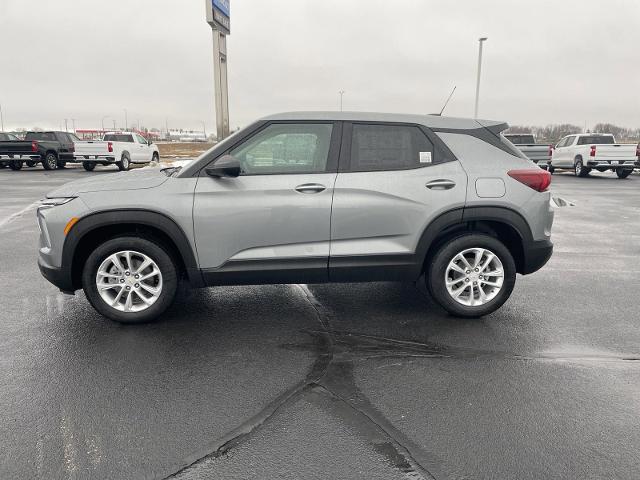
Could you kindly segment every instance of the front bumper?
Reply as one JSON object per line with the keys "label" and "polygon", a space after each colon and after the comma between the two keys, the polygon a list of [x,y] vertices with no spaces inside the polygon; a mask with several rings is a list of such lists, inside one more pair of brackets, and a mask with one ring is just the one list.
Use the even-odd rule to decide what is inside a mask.
{"label": "front bumper", "polygon": [[59,288],[63,293],[72,294],[76,291],[73,286],[72,277],[70,269],[53,267],[45,263],[42,258],[38,258],[38,266],[43,277],[55,286]]}
{"label": "front bumper", "polygon": [[536,241],[525,247],[522,272],[524,275],[533,273],[539,270],[548,262],[552,255],[553,251],[553,243],[547,239],[542,241]]}

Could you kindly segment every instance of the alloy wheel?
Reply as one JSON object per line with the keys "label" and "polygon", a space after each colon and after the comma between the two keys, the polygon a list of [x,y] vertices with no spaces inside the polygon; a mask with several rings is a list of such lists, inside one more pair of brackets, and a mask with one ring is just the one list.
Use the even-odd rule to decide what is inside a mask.
{"label": "alloy wheel", "polygon": [[458,253],[449,263],[445,272],[445,281],[448,294],[457,302],[466,306],[481,306],[493,300],[499,293],[502,288],[505,277],[503,265],[498,256],[489,250],[481,248],[471,248]]}
{"label": "alloy wheel", "polygon": [[140,312],[147,309],[156,302],[162,293],[163,281],[160,269],[154,260],[140,252],[126,250],[115,253],[106,258],[98,268],[95,281],[98,292],[105,303],[116,310],[123,312]]}

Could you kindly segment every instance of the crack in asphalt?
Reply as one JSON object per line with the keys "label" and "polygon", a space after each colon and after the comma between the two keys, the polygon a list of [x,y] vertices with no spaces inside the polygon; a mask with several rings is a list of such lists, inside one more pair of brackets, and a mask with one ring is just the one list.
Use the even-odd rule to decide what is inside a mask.
{"label": "crack in asphalt", "polygon": [[[165,480],[176,476],[208,459],[220,457],[247,440],[280,411],[306,394],[320,394],[339,401],[346,407],[332,410],[343,420],[350,424],[372,444],[373,448],[408,479],[419,480],[435,480],[435,478],[416,458],[428,458],[428,454],[422,451],[399,432],[366,400],[356,387],[352,372],[352,366],[341,362],[334,364],[335,345],[334,332],[330,328],[330,314],[309,289],[306,285],[295,285],[314,310],[318,321],[322,329],[313,331],[313,337],[319,340],[314,346],[318,357],[304,380],[277,397],[258,413],[227,434],[184,459],[178,469],[161,477]],[[339,378],[329,378],[330,371]],[[414,451],[420,451],[420,456],[415,456]]]}

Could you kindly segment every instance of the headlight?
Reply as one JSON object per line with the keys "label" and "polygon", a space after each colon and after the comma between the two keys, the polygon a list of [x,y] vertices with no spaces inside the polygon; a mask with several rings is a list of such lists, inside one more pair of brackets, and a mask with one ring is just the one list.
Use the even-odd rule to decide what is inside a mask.
{"label": "headlight", "polygon": [[40,201],[40,208],[49,208],[62,205],[67,203],[71,201],[77,197],[60,197],[58,198],[46,198]]}

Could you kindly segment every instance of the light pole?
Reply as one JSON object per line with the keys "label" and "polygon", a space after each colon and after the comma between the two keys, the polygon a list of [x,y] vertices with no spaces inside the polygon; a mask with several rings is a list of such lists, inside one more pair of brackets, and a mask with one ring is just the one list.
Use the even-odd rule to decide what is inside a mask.
{"label": "light pole", "polygon": [[483,49],[483,43],[489,38],[485,37],[481,37],[479,40],[479,51],[478,60],[477,79],[476,92],[475,105],[474,118],[478,118],[479,100],[480,87],[481,75],[482,59]]}
{"label": "light pole", "polygon": [[71,118],[73,119],[71,119],[72,123],[72,128],[75,135],[76,130],[76,126],[75,125],[76,119]]}
{"label": "light pole", "polygon": [[124,131],[127,131],[128,129],[128,114],[127,109],[122,109],[124,110],[125,118]]}
{"label": "light pole", "polygon": [[106,115],[108,116],[104,116],[101,121],[102,130],[103,134],[105,132],[105,128],[104,123],[105,119],[110,118],[110,116]]}
{"label": "light pole", "polygon": [[3,115],[2,106],[0,103],[0,131],[4,131],[4,122]]}
{"label": "light pole", "polygon": [[206,142],[206,125],[205,121],[201,121],[202,127],[203,125],[203,131],[204,139]]}
{"label": "light pole", "polygon": [[343,90],[341,90],[338,92],[340,96],[340,110],[342,113],[343,109],[343,97],[346,92]]}

